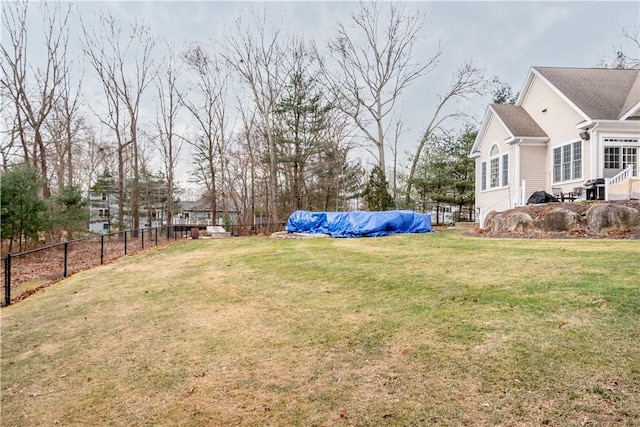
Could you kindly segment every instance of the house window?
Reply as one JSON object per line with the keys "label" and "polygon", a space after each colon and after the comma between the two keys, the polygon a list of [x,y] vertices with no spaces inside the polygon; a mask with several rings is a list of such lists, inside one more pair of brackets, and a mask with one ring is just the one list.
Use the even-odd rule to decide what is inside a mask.
{"label": "house window", "polygon": [[629,166],[633,166],[633,176],[638,176],[638,171],[639,167],[638,160],[638,149],[639,139],[615,138],[604,138],[605,147],[604,148],[604,168],[605,177],[611,177],[624,170]]}
{"label": "house window", "polygon": [[103,223],[103,230],[109,230],[109,223]]}
{"label": "house window", "polygon": [[487,186],[487,162],[485,161],[486,162],[482,162],[482,169],[481,184],[482,190],[486,190]]}
{"label": "house window", "polygon": [[507,186],[508,184],[508,154],[504,154],[502,157],[502,186]]}
{"label": "house window", "polygon": [[581,142],[574,142],[576,143],[567,144],[553,149],[553,182],[557,182],[575,180],[582,178],[582,155]]}
{"label": "house window", "polygon": [[101,200],[107,200],[107,194],[105,193],[101,193]]}
{"label": "house window", "polygon": [[582,179],[582,151],[581,142],[575,142],[573,145],[573,171],[572,171],[574,179]]}
{"label": "house window", "polygon": [[499,158],[497,157],[490,160],[490,186],[491,188],[498,187],[499,185]]}
{"label": "house window", "polygon": [[495,188],[508,186],[509,181],[508,176],[509,172],[508,159],[508,154],[506,153],[501,156],[498,145],[494,144],[490,151],[490,157],[488,161],[482,162],[481,185],[482,190],[486,190],[488,188]]}
{"label": "house window", "polygon": [[620,169],[620,147],[605,147],[604,152],[604,169]]}
{"label": "house window", "polygon": [[637,148],[633,147],[623,147],[623,153],[622,168],[625,169],[629,166],[633,166],[633,176],[638,176]]}
{"label": "house window", "polygon": [[101,217],[108,217],[109,215],[109,209],[99,209],[98,212],[98,216]]}

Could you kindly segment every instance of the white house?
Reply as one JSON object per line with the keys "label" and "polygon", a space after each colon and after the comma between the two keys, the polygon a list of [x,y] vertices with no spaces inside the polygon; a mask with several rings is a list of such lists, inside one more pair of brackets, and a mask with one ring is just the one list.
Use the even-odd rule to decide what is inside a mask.
{"label": "white house", "polygon": [[[599,179],[601,192],[591,192],[596,198],[610,200],[640,198],[639,158],[640,146],[640,66],[631,69],[564,68],[536,67],[531,68],[515,105],[489,105],[470,155],[476,162],[476,207],[481,227],[489,211],[501,211],[525,204],[532,192],[544,190],[549,193],[579,193],[589,181]],[[584,198],[587,193],[583,191],[580,197]]]}
{"label": "white house", "polygon": [[89,193],[89,206],[90,218],[89,231],[98,234],[108,234],[114,231],[117,227],[117,215],[118,209],[117,194],[104,190],[91,190]]}
{"label": "white house", "polygon": [[232,210],[222,211],[218,209],[214,217],[210,203],[202,199],[196,201],[180,201],[178,212],[174,215],[172,223],[175,225],[224,225],[226,216],[232,224],[238,224],[240,216],[238,211]]}

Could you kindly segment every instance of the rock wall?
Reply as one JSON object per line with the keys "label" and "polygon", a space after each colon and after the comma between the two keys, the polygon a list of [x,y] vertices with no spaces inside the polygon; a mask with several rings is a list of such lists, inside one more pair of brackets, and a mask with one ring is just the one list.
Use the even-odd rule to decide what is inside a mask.
{"label": "rock wall", "polygon": [[498,236],[504,236],[510,234],[527,234],[533,237],[541,237],[551,234],[563,234],[568,236],[607,237],[614,234],[618,237],[622,234],[628,233],[630,238],[640,238],[640,201],[603,202],[552,203],[539,205],[528,205],[502,212],[490,211],[485,221],[485,228],[482,232]]}

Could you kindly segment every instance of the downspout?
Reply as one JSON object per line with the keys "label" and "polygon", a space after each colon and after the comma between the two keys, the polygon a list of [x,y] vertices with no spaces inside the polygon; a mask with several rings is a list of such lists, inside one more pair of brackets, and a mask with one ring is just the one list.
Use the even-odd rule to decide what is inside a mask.
{"label": "downspout", "polygon": [[[520,152],[520,147],[523,139],[519,139],[518,143],[515,147],[515,157],[514,161],[515,171],[515,184],[516,188],[519,188],[519,184],[521,180],[521,170],[520,157],[521,153]],[[524,205],[524,200],[519,193],[516,203],[518,205]],[[517,192],[520,193],[522,192]]]}
{"label": "downspout", "polygon": [[589,130],[590,134],[590,140],[591,164],[590,179],[594,179],[598,178],[600,168],[599,167],[599,161],[600,157],[599,152],[599,138],[597,130],[599,123],[596,122],[593,127]]}

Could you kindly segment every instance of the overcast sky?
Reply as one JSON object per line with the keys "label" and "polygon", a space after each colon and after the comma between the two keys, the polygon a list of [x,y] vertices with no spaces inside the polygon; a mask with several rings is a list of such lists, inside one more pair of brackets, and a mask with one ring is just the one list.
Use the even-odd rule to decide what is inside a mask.
{"label": "overcast sky", "polygon": [[[603,58],[612,59],[614,48],[622,47],[636,57],[640,56],[622,36],[623,27],[633,28],[640,25],[640,1],[567,1],[563,2],[448,1],[424,2],[410,2],[410,7],[425,11],[425,23],[417,53],[429,57],[439,42],[444,50],[438,67],[407,90],[402,99],[405,123],[404,149],[411,151],[419,138],[437,103],[437,95],[446,91],[451,75],[459,65],[470,59],[486,71],[487,76],[496,76],[519,91],[531,66],[593,67]],[[135,16],[145,18],[161,43],[166,40],[179,47],[190,41],[220,39],[237,17],[252,4],[245,2],[197,1],[123,1],[91,2],[81,1],[76,4],[81,15],[87,20],[97,11],[106,9],[125,20]],[[274,21],[281,23],[285,33],[302,34],[322,45],[332,33],[338,19],[347,20],[349,11],[359,6],[356,1],[298,1],[280,2],[271,1],[261,3]],[[480,121],[490,97],[463,106]]]}

